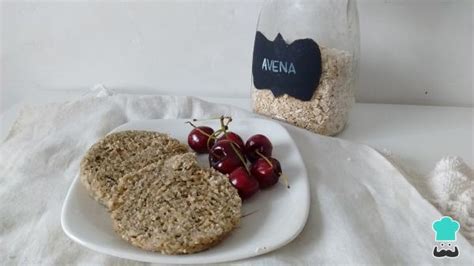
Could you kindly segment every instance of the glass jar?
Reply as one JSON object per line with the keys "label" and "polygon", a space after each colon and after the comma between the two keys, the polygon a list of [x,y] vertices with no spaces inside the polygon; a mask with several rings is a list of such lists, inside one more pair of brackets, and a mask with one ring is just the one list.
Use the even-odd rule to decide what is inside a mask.
{"label": "glass jar", "polygon": [[252,71],[252,105],[254,112],[284,121],[319,134],[334,135],[342,130],[347,121],[349,111],[354,101],[354,88],[358,73],[359,49],[360,45],[358,13],[355,0],[267,0],[263,6],[259,17],[254,47]]}

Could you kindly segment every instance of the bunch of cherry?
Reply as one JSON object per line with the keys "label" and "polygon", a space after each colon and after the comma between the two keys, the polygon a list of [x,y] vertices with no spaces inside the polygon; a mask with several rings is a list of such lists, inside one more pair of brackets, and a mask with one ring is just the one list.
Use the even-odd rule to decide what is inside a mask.
{"label": "bunch of cherry", "polygon": [[259,134],[251,136],[245,143],[239,135],[230,131],[228,126],[233,118],[221,116],[220,119],[221,128],[215,131],[211,127],[205,126],[196,126],[190,122],[186,122],[194,127],[188,135],[188,144],[196,153],[208,153],[210,166],[222,173],[228,175],[230,181],[237,190],[242,199],[246,199],[252,196],[260,189],[268,188],[277,183],[282,173],[281,166],[278,160],[271,157],[273,148],[272,144],[266,136]]}

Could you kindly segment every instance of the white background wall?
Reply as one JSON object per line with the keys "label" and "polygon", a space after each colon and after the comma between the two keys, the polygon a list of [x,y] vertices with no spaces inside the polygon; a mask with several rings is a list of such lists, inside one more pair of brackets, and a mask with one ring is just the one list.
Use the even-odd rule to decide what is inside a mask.
{"label": "white background wall", "polygon": [[[257,16],[263,1],[234,0],[156,1],[129,1],[120,3],[109,1],[57,1],[43,2],[1,1],[1,75],[0,112],[27,96],[54,90],[83,90],[98,82],[119,89],[182,95],[249,97],[251,59]],[[367,102],[473,106],[473,0],[359,0],[359,8],[361,31],[361,63],[360,80],[356,95],[359,102]]]}

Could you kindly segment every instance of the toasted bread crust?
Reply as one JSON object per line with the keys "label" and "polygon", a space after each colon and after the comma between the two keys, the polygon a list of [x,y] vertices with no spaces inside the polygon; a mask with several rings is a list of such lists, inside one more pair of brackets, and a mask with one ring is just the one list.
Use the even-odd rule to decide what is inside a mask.
{"label": "toasted bread crust", "polygon": [[209,248],[217,244],[231,232],[240,222],[241,211],[241,200],[235,188],[231,185],[226,176],[212,169],[199,167],[194,154],[187,153],[156,162],[134,173],[127,174],[120,180],[113,198],[111,214],[115,231],[124,239],[133,245],[146,250],[155,251],[165,254],[186,254],[198,252]]}
{"label": "toasted bread crust", "polygon": [[186,145],[182,144],[177,140],[172,138],[165,134],[155,132],[143,131],[124,131],[110,134],[92,146],[83,158],[80,165],[80,179],[82,183],[87,189],[92,197],[100,203],[110,208],[113,193],[121,178],[126,174],[134,172],[150,164],[167,158],[174,155],[184,153],[189,151]]}

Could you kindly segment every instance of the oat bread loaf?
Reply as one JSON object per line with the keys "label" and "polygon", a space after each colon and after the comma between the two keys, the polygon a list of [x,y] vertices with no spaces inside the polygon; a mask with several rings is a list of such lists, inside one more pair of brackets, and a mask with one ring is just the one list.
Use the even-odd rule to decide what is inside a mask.
{"label": "oat bread loaf", "polygon": [[155,251],[165,254],[186,254],[198,252],[209,248],[217,244],[225,237],[239,224],[241,213],[241,200],[236,189],[231,185],[226,176],[212,169],[199,167],[194,153],[181,154],[163,161],[152,164],[134,173],[128,174],[120,180],[112,205],[111,214],[115,231],[124,239],[133,245],[146,250]]}
{"label": "oat bread loaf", "polygon": [[143,131],[125,131],[110,134],[92,146],[88,151],[82,160],[80,166],[80,179],[82,183],[88,190],[90,195],[99,202],[110,208],[112,195],[121,177],[129,173],[134,172],[150,164],[170,157],[174,155],[189,152],[187,146],[172,138],[165,134],[155,132]]}

